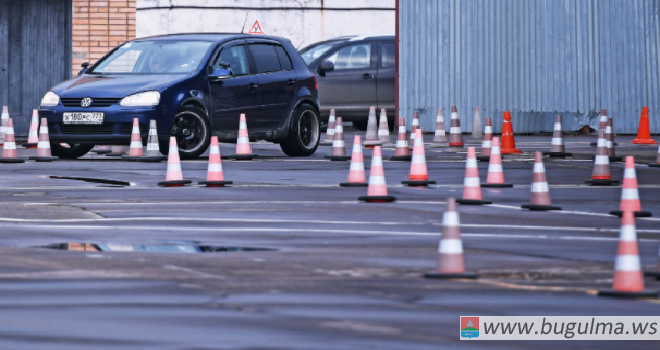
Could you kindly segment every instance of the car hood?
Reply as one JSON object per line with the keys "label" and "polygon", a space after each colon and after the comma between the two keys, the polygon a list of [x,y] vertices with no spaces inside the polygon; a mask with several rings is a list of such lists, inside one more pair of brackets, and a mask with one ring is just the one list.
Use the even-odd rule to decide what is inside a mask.
{"label": "car hood", "polygon": [[122,75],[112,74],[100,75],[84,74],[80,76],[56,85],[52,90],[61,97],[74,97],[121,98],[139,92],[154,90],[161,91],[165,86],[184,79],[189,75],[156,75],[152,74],[138,75]]}

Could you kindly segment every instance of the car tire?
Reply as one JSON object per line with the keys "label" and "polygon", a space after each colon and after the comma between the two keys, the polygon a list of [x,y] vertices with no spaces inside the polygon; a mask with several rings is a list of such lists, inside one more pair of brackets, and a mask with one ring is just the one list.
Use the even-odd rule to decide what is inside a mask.
{"label": "car tire", "polygon": [[[208,116],[203,110],[196,106],[191,105],[187,105],[180,108],[173,120],[170,135],[176,137],[179,150],[180,159],[188,160],[197,158],[206,151],[209,146],[211,137],[211,128]],[[169,138],[159,142],[159,147],[162,154],[167,155],[169,152]]]}
{"label": "car tire", "polygon": [[83,156],[89,152],[95,145],[83,144],[51,143],[50,146],[52,155],[65,159],[72,159],[77,158]]}
{"label": "car tire", "polygon": [[352,121],[354,127],[358,130],[362,131],[366,131],[368,126],[368,121],[364,120],[360,120],[362,121]]}
{"label": "car tire", "polygon": [[303,103],[296,108],[293,114],[288,135],[285,139],[280,142],[280,147],[284,153],[290,156],[308,156],[313,154],[317,149],[320,137],[320,125],[318,113],[313,107],[308,104]]}

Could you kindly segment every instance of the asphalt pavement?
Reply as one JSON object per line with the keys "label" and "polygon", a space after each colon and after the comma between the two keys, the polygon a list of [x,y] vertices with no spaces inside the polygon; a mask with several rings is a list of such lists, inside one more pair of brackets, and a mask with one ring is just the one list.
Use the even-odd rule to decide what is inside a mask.
{"label": "asphalt pavement", "polygon": [[[585,184],[592,172],[593,136],[565,137],[566,148],[576,156],[566,159],[544,159],[552,202],[564,210],[556,212],[528,212],[519,206],[529,202],[534,150],[549,151],[551,135],[516,136],[522,155],[504,156],[504,177],[514,188],[482,189],[484,198],[494,201],[492,206],[459,206],[466,269],[480,274],[478,280],[426,280],[421,274],[435,269],[446,199],[461,196],[465,166],[465,152],[449,152],[443,148],[426,148],[429,178],[438,184],[427,188],[408,188],[399,183],[407,178],[411,163],[387,161],[387,156],[395,154],[393,146],[384,147],[384,167],[389,193],[398,199],[393,203],[363,203],[356,201],[367,189],[338,187],[348,174],[349,162],[334,162],[322,159],[332,148],[321,145],[314,156],[301,158],[286,157],[275,144],[260,142],[251,146],[260,157],[250,161],[223,160],[224,176],[235,184],[225,188],[206,188],[195,185],[206,178],[207,160],[183,161],[183,177],[196,184],[180,188],[162,188],[155,185],[165,178],[166,163],[134,163],[100,155],[48,163],[0,164],[0,348],[15,349],[407,349],[553,349],[557,348],[650,349],[658,346],[649,342],[468,342],[459,340],[459,316],[578,315],[638,316],[660,314],[660,300],[624,300],[599,297],[595,291],[611,287],[621,219],[607,214],[618,208],[622,187],[592,187]],[[660,169],[645,166],[657,156],[657,146],[628,145],[631,136],[618,136],[617,155],[635,154],[642,207],[654,216],[636,220],[642,264],[646,270],[657,269],[660,240]],[[611,165],[613,178],[623,180],[623,162]],[[222,156],[233,154],[233,144],[221,144]],[[647,289],[660,289],[660,281],[645,279]],[[485,182],[488,163],[479,162],[481,181]],[[349,154],[354,131],[345,134]],[[371,151],[365,149],[365,168],[369,169]],[[35,150],[19,149],[19,157],[34,154]],[[74,177],[101,180],[90,182],[56,177]],[[108,180],[129,182],[124,187]]]}

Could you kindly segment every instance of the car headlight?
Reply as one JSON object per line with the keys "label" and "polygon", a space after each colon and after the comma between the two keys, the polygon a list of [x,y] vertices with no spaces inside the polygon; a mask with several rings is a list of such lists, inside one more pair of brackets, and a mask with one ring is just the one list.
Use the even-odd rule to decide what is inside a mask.
{"label": "car headlight", "polygon": [[160,100],[160,93],[157,91],[148,91],[127,96],[121,100],[120,105],[126,107],[135,107],[154,106],[158,104]]}
{"label": "car headlight", "polygon": [[40,107],[53,107],[58,105],[60,101],[60,99],[58,95],[51,91],[48,91],[44,96],[41,101]]}

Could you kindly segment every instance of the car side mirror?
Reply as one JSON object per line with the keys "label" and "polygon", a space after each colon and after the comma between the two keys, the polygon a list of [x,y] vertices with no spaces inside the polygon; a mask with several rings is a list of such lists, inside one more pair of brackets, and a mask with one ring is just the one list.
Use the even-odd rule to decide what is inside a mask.
{"label": "car side mirror", "polygon": [[87,71],[89,66],[89,62],[85,62],[81,64],[82,69],[79,71],[78,75],[82,75],[83,74]]}
{"label": "car side mirror", "polygon": [[332,71],[334,70],[334,66],[333,62],[327,60],[322,62],[321,63],[319,67],[320,70],[326,72]]}
{"label": "car side mirror", "polygon": [[81,65],[82,68],[87,68],[89,66],[89,62],[83,62]]}
{"label": "car side mirror", "polygon": [[229,68],[219,67],[211,70],[211,73],[209,74],[209,78],[211,81],[215,81],[227,78],[231,76],[232,72]]}

